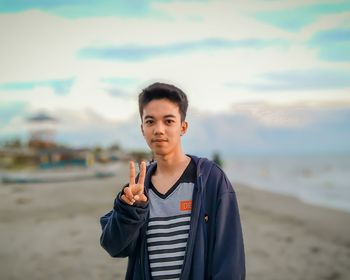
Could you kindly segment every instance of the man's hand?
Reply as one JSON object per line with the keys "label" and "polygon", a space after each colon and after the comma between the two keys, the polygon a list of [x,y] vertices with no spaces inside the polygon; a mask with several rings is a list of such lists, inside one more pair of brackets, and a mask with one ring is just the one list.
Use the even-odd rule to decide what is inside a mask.
{"label": "man's hand", "polygon": [[140,167],[140,172],[139,176],[138,181],[139,182],[135,183],[135,165],[133,161],[129,162],[130,175],[129,186],[124,188],[124,193],[121,197],[122,200],[126,203],[130,205],[132,205],[136,202],[147,202],[147,198],[144,194],[144,184],[146,172],[146,163],[142,160]]}

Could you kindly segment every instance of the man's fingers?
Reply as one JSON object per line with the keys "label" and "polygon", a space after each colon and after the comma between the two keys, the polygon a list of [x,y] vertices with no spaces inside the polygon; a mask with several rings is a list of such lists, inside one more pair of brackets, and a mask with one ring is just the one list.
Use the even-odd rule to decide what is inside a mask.
{"label": "man's fingers", "polygon": [[143,194],[138,194],[140,195],[135,195],[134,197],[135,201],[139,201],[146,202],[147,201],[147,197]]}
{"label": "man's fingers", "polygon": [[129,164],[129,175],[130,173],[129,185],[131,186],[135,185],[135,165],[133,161],[130,161]]}
{"label": "man's fingers", "polygon": [[130,199],[123,194],[121,197],[122,200],[126,203],[130,205],[133,205],[135,201],[130,200]]}
{"label": "man's fingers", "polygon": [[143,160],[140,165],[140,173],[139,175],[138,184],[143,186],[144,184],[146,173],[146,164]]}
{"label": "man's fingers", "polygon": [[147,197],[143,194],[144,188],[144,184],[146,173],[146,162],[142,161],[140,165],[140,171],[139,175],[138,182],[139,183],[135,184],[135,163],[132,161],[130,161],[129,164],[130,175],[130,179],[129,186],[124,188],[123,192],[125,193],[121,196],[121,197],[125,202],[131,205],[136,201],[141,201],[145,202],[147,201]]}
{"label": "man's fingers", "polygon": [[147,198],[144,194],[140,194],[142,195],[139,195],[139,201],[147,202]]}
{"label": "man's fingers", "polygon": [[123,191],[125,196],[128,197],[129,200],[132,200],[134,196],[132,192],[130,187],[125,187]]}

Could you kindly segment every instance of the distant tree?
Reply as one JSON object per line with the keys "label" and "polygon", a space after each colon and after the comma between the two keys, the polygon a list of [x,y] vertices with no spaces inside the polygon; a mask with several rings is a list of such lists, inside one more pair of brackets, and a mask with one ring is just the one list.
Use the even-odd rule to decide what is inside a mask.
{"label": "distant tree", "polygon": [[132,159],[139,163],[143,160],[150,161],[152,158],[152,154],[150,152],[146,151],[138,150],[134,150],[129,153]]}
{"label": "distant tree", "polygon": [[20,138],[15,138],[8,140],[4,142],[3,146],[5,147],[12,148],[19,148],[23,146],[22,142]]}
{"label": "distant tree", "polygon": [[119,143],[114,143],[109,146],[109,150],[118,151],[122,150],[121,149],[121,147]]}
{"label": "distant tree", "polygon": [[102,148],[100,146],[96,146],[93,148],[93,152],[96,154],[98,154],[102,152]]}
{"label": "distant tree", "polygon": [[219,153],[220,152],[214,152],[213,155],[213,161],[219,165],[221,168],[223,165],[223,161]]}

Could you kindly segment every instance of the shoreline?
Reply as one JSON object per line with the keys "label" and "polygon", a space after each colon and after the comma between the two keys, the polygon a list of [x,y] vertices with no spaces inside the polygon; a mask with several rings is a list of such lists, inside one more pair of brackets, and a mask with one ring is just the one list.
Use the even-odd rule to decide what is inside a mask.
{"label": "shoreline", "polygon": [[348,214],[350,215],[350,210],[339,207],[329,206],[331,205],[322,204],[321,202],[317,203],[303,198],[297,195],[291,193],[280,191],[276,191],[253,185],[247,183],[239,182],[233,182],[233,187],[236,188],[236,186],[243,186],[247,188],[249,188],[253,191],[262,192],[262,193],[266,192],[273,195],[275,194],[279,196],[285,197],[289,197],[295,199],[304,205],[307,205],[318,208],[323,208],[332,211]]}
{"label": "shoreline", "polygon": [[[331,235],[335,238],[339,239],[349,246],[350,246],[350,213],[346,211],[314,204],[306,202],[295,196],[287,194],[276,193],[271,191],[259,189],[249,185],[238,183],[234,183],[234,188],[237,193],[239,207],[249,211],[254,208],[255,211],[260,211],[271,215],[276,212],[282,216],[292,220],[297,223],[302,223],[307,226],[316,233],[322,235]],[[241,203],[240,196],[245,196]],[[250,205],[254,203],[254,207]],[[263,203],[267,201],[269,203]]]}
{"label": "shoreline", "polygon": [[272,156],[257,156],[226,159],[224,169],[230,181],[252,186],[254,189],[263,190],[284,195],[290,195],[297,198],[305,203],[330,209],[334,209],[350,213],[350,200],[349,185],[350,177],[348,171],[350,167],[350,157],[346,155],[340,156],[335,155],[331,156],[312,155],[314,156],[301,155],[299,156],[282,156],[278,157]]}

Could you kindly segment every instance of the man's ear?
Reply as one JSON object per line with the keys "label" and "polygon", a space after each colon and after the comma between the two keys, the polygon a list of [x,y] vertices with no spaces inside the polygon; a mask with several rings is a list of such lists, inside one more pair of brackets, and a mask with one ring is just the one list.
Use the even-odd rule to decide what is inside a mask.
{"label": "man's ear", "polygon": [[144,135],[143,125],[141,124],[140,126],[143,137]]}
{"label": "man's ear", "polygon": [[187,121],[183,121],[181,124],[181,136],[185,134],[187,132],[188,126],[188,122]]}

